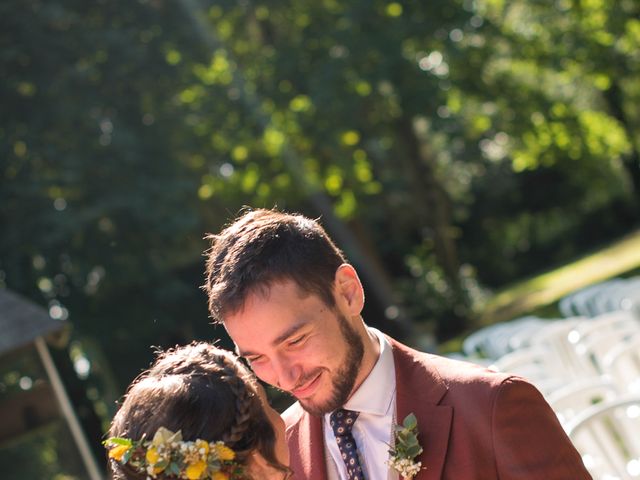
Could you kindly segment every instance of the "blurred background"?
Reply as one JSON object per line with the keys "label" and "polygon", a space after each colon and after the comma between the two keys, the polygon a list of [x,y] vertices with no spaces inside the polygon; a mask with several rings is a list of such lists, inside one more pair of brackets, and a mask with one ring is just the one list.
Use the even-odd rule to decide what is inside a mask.
{"label": "blurred background", "polygon": [[[230,222],[244,206],[278,208],[318,218],[360,272],[367,294],[365,321],[423,350],[444,351],[481,325],[536,311],[553,312],[559,295],[589,284],[590,276],[581,272],[544,301],[527,304],[528,286],[498,309],[490,307],[500,292],[608,247],[637,238],[640,220],[640,4],[634,0],[514,0],[352,1],[6,0],[0,4],[0,288],[0,337],[0,424],[15,420],[13,428],[0,426],[0,471],[3,479],[95,480],[104,468],[101,438],[127,385],[153,359],[153,346],[166,347],[200,338],[231,346],[222,329],[211,326],[202,290],[206,236]],[[633,275],[640,264],[637,253],[613,271],[595,268],[593,282],[607,275]],[[275,403],[283,409],[289,402],[274,394]],[[628,251],[640,251],[637,241]]]}

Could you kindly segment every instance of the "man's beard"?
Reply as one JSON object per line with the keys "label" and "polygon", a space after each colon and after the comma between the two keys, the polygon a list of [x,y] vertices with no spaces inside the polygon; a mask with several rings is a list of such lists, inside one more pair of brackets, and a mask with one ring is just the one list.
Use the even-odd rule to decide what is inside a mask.
{"label": "man's beard", "polygon": [[[342,315],[338,313],[337,317],[342,335],[347,347],[347,353],[342,367],[331,376],[332,391],[329,399],[320,404],[316,404],[302,400],[298,400],[302,407],[309,413],[316,416],[321,416],[343,406],[348,399],[353,389],[362,361],[364,353],[364,345],[362,340],[355,329],[349,324],[347,319]],[[305,376],[307,378],[312,378],[321,372],[324,368],[320,368]]]}

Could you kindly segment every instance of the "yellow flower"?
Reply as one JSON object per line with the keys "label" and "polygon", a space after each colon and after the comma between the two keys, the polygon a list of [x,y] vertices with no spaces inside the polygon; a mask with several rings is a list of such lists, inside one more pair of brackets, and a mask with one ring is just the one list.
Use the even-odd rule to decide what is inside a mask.
{"label": "yellow flower", "polygon": [[155,479],[157,475],[165,470],[166,466],[159,466],[149,465],[146,467],[146,471],[149,476]]}
{"label": "yellow flower", "polygon": [[215,446],[217,457],[222,461],[232,461],[235,457],[235,453],[233,450],[222,443],[216,443]]}
{"label": "yellow flower", "polygon": [[201,440],[196,440],[195,445],[197,450],[200,451],[200,450],[204,450],[204,455],[206,456],[209,452],[209,444],[207,441]]}
{"label": "yellow flower", "polygon": [[229,475],[223,472],[215,472],[213,475],[212,480],[229,480]]}
{"label": "yellow flower", "polygon": [[160,457],[156,449],[157,448],[151,447],[153,448],[148,449],[146,453],[146,459],[149,464],[153,465],[155,464],[159,461]]}
{"label": "yellow flower", "polygon": [[128,445],[119,445],[109,450],[109,458],[112,458],[118,461],[121,461],[124,455],[131,447]]}
{"label": "yellow flower", "polygon": [[201,460],[189,465],[186,469],[186,475],[189,480],[196,480],[200,479],[202,474],[203,474],[207,467],[207,464]]}

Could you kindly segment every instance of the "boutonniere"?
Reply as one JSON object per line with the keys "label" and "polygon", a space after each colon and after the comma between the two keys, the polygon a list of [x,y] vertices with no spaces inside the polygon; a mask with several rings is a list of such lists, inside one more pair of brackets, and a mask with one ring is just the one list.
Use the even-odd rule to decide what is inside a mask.
{"label": "boutonniere", "polygon": [[414,414],[410,413],[404,420],[402,425],[395,425],[395,442],[393,446],[389,451],[390,456],[388,464],[397,471],[404,480],[411,480],[422,468],[421,462],[416,462],[414,459],[424,451],[418,441],[417,420]]}

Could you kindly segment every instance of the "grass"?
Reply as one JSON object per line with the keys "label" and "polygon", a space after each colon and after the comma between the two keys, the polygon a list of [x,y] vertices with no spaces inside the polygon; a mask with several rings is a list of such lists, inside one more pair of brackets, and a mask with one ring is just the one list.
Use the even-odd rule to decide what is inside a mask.
{"label": "grass", "polygon": [[486,325],[511,319],[543,308],[556,302],[564,296],[572,292],[590,285],[628,272],[640,267],[640,229],[605,248],[584,257],[574,262],[513,285],[504,289],[496,294],[488,301],[480,318],[480,325]]}

